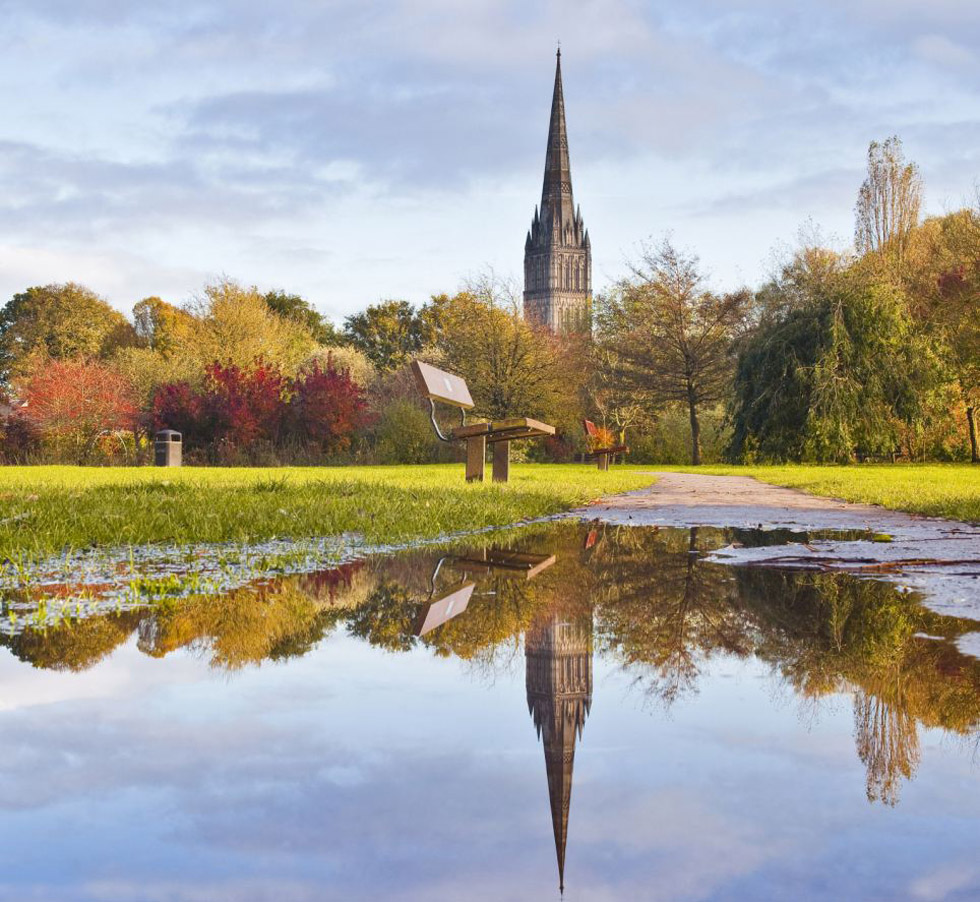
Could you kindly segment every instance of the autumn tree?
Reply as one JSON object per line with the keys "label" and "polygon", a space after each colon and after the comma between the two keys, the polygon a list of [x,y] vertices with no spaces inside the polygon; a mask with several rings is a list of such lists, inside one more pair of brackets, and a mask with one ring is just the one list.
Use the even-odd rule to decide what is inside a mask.
{"label": "autumn tree", "polygon": [[172,428],[182,433],[187,450],[218,460],[229,460],[291,446],[298,446],[322,453],[334,453],[348,449],[353,433],[362,425],[365,406],[362,392],[346,371],[336,370],[328,358],[325,362],[315,361],[295,378],[288,377],[276,366],[261,360],[254,361],[247,367],[215,362],[207,367],[203,384],[198,388],[184,381],[159,385],[152,398],[152,418],[156,429]]}
{"label": "autumn tree", "polygon": [[76,283],[70,282],[29,288],[15,295],[0,311],[0,381],[27,375],[36,362],[47,359],[60,360],[77,357],[94,358],[106,355],[115,347],[135,342],[135,333],[125,317],[92,291]]}
{"label": "autumn tree", "polygon": [[522,318],[514,306],[490,284],[485,284],[480,292],[463,291],[444,302],[441,309],[441,333],[436,346],[442,366],[466,378],[476,406],[473,413],[492,420],[515,416],[532,416],[555,422],[577,416],[578,406],[577,390],[582,378],[560,338],[533,327]]}
{"label": "autumn tree", "polygon": [[193,337],[196,320],[189,312],[152,295],[140,301],[133,306],[133,320],[135,332],[142,346],[166,354],[172,354],[184,343]]}
{"label": "autumn tree", "polygon": [[205,286],[203,295],[188,309],[197,319],[195,332],[177,353],[193,359],[199,373],[215,361],[247,369],[260,359],[279,368],[286,374],[296,374],[317,346],[305,326],[280,316],[271,310],[264,297],[253,287],[246,287],[228,279]]}
{"label": "autumn tree", "polygon": [[911,230],[918,224],[922,198],[922,182],[917,165],[905,160],[902,142],[896,135],[881,143],[874,141],[869,145],[867,176],[860,189],[855,210],[855,244],[859,252],[886,255],[895,263],[900,277]]}
{"label": "autumn tree", "polygon": [[975,206],[928,219],[912,233],[909,244],[909,275],[907,282],[913,314],[922,325],[941,341],[946,361],[954,377],[962,400],[973,463],[980,463],[976,420],[980,414],[980,202]]}
{"label": "autumn tree", "polygon": [[190,351],[198,340],[199,320],[186,309],[169,303],[156,296],[149,296],[133,306],[133,323],[138,342],[136,346],[117,348],[109,358],[109,365],[136,387],[142,404],[147,405],[157,387],[168,382],[199,380],[202,375],[200,360]]}
{"label": "autumn tree", "polygon": [[298,440],[323,452],[334,453],[349,448],[354,431],[363,423],[365,403],[363,392],[347,370],[337,369],[330,358],[324,363],[315,362],[294,381],[289,406],[288,423],[293,434]]}
{"label": "autumn tree", "polygon": [[606,363],[619,381],[649,406],[672,402],[682,403],[687,408],[691,430],[691,463],[701,464],[699,413],[704,406],[722,401],[729,386],[734,363],[733,342],[743,327],[752,299],[747,291],[721,295],[708,291],[696,256],[679,252],[667,238],[656,248],[645,248],[630,277],[622,281],[597,307],[597,340],[606,352]]}

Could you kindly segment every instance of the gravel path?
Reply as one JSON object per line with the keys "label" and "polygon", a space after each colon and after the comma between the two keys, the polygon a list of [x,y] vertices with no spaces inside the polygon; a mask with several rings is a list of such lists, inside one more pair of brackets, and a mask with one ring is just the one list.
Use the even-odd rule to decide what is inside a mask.
{"label": "gravel path", "polygon": [[[609,523],[636,526],[686,527],[703,526],[774,529],[783,528],[799,532],[862,531],[868,534],[859,538],[826,536],[799,543],[758,548],[730,546],[715,553],[713,559],[736,566],[771,566],[847,571],[886,580],[920,592],[928,606],[944,614],[980,620],[980,527],[955,521],[922,517],[869,505],[855,504],[765,484],[749,477],[672,473],[656,473],[659,481],[651,488],[600,500],[580,513]],[[887,541],[871,541],[874,534]]]}
{"label": "gravel path", "polygon": [[804,530],[819,529],[872,529],[879,532],[898,525],[909,526],[923,519],[872,505],[854,504],[839,500],[811,495],[792,489],[765,484],[749,477],[656,472],[658,482],[651,488],[600,501],[592,508],[607,512],[618,519],[623,515],[663,525],[716,525],[750,527],[762,524],[767,528],[782,527]]}

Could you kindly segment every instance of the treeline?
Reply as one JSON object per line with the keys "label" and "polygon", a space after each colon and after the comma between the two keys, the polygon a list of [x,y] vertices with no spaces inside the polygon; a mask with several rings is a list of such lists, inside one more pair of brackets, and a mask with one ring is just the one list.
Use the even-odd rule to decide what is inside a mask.
{"label": "treeline", "polygon": [[869,148],[868,173],[856,203],[855,250],[840,252],[808,234],[759,290],[711,291],[697,257],[665,242],[645,248],[623,279],[595,301],[591,334],[555,336],[522,320],[518,288],[488,274],[419,307],[397,300],[374,304],[335,327],[303,297],[224,281],[208,286],[197,300],[178,306],[153,296],[138,302],[129,320],[93,292],[73,283],[34,287],[16,295],[0,312],[0,458],[4,461],[147,461],[152,431],[168,426],[185,433],[185,459],[214,463],[339,462],[423,462],[455,456],[459,450],[438,443],[406,364],[419,356],[467,378],[479,417],[531,416],[557,425],[556,437],[521,450],[536,457],[568,461],[588,449],[580,421],[586,416],[602,425],[602,440],[629,444],[638,462],[932,460],[978,460],[976,414],[980,396],[980,207],[921,220],[921,176],[894,138]]}
{"label": "treeline", "polygon": [[[439,445],[406,364],[417,355],[464,374],[472,384],[477,416],[502,417],[514,410],[561,424],[563,434],[572,434],[580,406],[565,407],[566,398],[580,394],[587,342],[580,338],[559,339],[525,324],[508,287],[488,277],[451,296],[439,295],[418,309],[404,301],[385,301],[347,318],[341,329],[325,321],[305,299],[278,291],[266,293],[226,280],[206,287],[200,299],[179,307],[152,296],[136,304],[130,321],[93,292],[73,283],[32,288],[15,296],[0,314],[0,377],[4,394],[0,411],[0,454],[4,461],[147,462],[154,430],[171,427],[184,433],[185,459],[202,463],[425,462],[457,453]],[[540,454],[562,453],[558,441]]]}
{"label": "treeline", "polygon": [[668,241],[646,251],[632,273],[597,304],[596,331],[600,374],[606,388],[604,413],[621,428],[639,430],[674,403],[688,412],[692,461],[701,462],[701,417],[724,410],[724,433],[716,450],[731,462],[848,462],[858,460],[978,460],[976,414],[980,399],[980,210],[977,206],[920,221],[922,185],[917,167],[905,160],[898,137],[870,145],[867,176],[856,203],[855,250],[844,252],[823,246],[813,235],[805,236],[777,273],[758,290],[719,295],[707,290],[696,257],[678,252]]}

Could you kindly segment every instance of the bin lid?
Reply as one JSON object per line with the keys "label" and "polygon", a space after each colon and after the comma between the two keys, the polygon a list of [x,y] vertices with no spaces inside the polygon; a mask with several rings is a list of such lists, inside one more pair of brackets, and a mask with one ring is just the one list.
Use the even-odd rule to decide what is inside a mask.
{"label": "bin lid", "polygon": [[165,440],[170,441],[181,438],[181,433],[175,430],[167,429],[156,431],[155,438],[158,440]]}

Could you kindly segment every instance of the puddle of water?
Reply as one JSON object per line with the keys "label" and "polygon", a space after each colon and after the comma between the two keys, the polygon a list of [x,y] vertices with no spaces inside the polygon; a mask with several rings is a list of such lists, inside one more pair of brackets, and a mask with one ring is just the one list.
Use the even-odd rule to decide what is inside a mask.
{"label": "puddle of water", "polygon": [[[87,588],[92,605],[54,619],[35,612],[53,603],[40,585],[7,599],[0,669],[0,898],[455,899],[556,898],[563,882],[567,899],[890,899],[978,897],[980,662],[971,656],[977,623],[932,612],[890,584],[843,574],[726,566],[708,559],[718,549],[818,542],[825,536],[740,530],[615,527],[566,521],[532,527],[504,544],[488,536],[470,542],[350,560],[340,548],[319,550],[321,566],[282,576],[253,556],[236,578],[117,603],[96,567]],[[129,581],[185,576],[155,563],[150,575],[131,567]]]}

